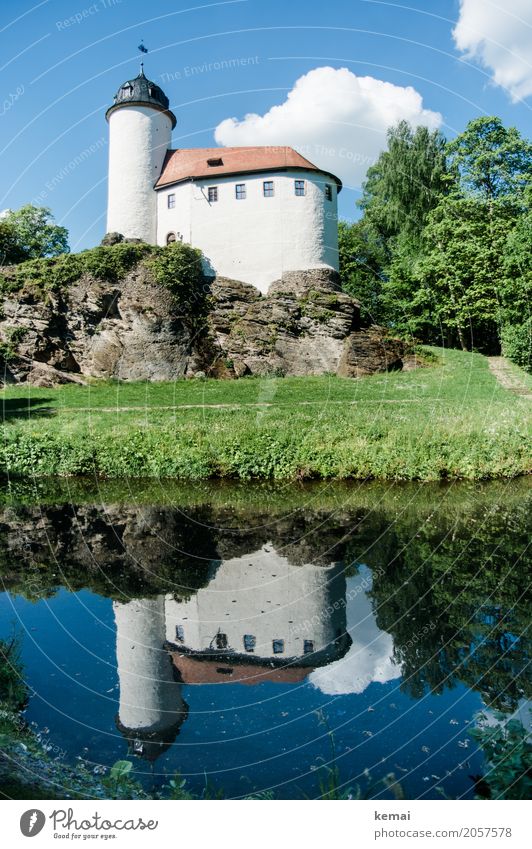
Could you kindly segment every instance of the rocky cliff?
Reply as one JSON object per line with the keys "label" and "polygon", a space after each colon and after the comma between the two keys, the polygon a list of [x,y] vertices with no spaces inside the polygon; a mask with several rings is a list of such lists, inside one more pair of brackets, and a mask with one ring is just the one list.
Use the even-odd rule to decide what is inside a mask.
{"label": "rocky cliff", "polygon": [[[402,368],[403,343],[388,336],[381,327],[361,327],[359,304],[340,290],[337,273],[324,269],[289,273],[271,286],[267,297],[246,283],[220,278],[204,281],[204,291],[208,293],[209,311],[206,322],[193,322],[196,305],[193,297],[179,304],[168,288],[156,282],[145,263],[141,262],[116,282],[102,280],[85,272],[67,287],[51,289],[44,294],[29,286],[10,293],[7,285],[0,314],[0,352],[5,382],[26,382],[42,386],[71,381],[84,382],[85,377],[154,381],[208,375],[227,379],[247,375],[312,375],[328,373],[349,377]],[[11,269],[0,269],[0,275],[9,280]]]}

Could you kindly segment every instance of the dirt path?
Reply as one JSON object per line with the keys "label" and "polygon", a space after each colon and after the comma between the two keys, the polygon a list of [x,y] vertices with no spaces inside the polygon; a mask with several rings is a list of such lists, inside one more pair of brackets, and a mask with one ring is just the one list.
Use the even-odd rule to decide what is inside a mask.
{"label": "dirt path", "polygon": [[490,369],[500,384],[506,389],[521,396],[532,397],[532,393],[521,379],[517,373],[513,371],[512,366],[506,358],[500,356],[498,357],[488,357],[488,364]]}

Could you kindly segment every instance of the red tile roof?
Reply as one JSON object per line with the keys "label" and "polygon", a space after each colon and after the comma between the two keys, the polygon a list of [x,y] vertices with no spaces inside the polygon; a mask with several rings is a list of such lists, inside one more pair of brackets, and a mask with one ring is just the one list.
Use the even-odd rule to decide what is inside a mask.
{"label": "red tile roof", "polygon": [[[264,147],[252,147],[200,148],[169,150],[166,155],[161,174],[156,183],[156,188],[191,179],[210,178],[214,179],[218,176],[295,169],[310,170],[328,175],[336,182],[340,191],[342,184],[338,177],[319,168],[292,148],[284,146],[268,146]],[[222,164],[209,164],[209,159],[213,163],[221,161]]]}
{"label": "red tile roof", "polygon": [[212,660],[171,652],[172,661],[179,672],[183,684],[234,683],[236,682],[249,685],[259,684],[265,681],[280,683],[301,683],[309,673],[314,670],[310,667],[300,667],[289,665],[282,667],[272,667],[268,664],[248,664],[244,663],[232,664],[225,660]]}

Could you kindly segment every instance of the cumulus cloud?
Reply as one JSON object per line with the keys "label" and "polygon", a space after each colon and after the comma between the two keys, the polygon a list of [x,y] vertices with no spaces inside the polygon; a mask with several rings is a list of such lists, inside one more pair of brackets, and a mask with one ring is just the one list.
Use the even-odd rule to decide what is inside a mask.
{"label": "cumulus cloud", "polygon": [[347,186],[360,187],[367,170],[386,146],[386,129],[402,119],[408,120],[413,126],[424,125],[434,129],[442,124],[442,115],[424,108],[421,95],[411,86],[403,87],[368,76],[358,76],[346,68],[335,69],[327,66],[316,68],[299,78],[283,103],[274,106],[263,115],[249,113],[243,119],[227,118],[215,128],[216,143],[225,146],[272,145],[290,145],[323,169],[337,174]]}
{"label": "cumulus cloud", "polygon": [[529,0],[471,0],[460,0],[460,13],[453,35],[457,48],[492,72],[493,82],[508,89],[512,100],[516,101],[532,94],[532,6]]}
{"label": "cumulus cloud", "polygon": [[385,683],[400,677],[402,673],[401,667],[392,662],[393,642],[391,635],[378,628],[370,600],[366,592],[357,592],[360,588],[359,581],[364,580],[366,588],[372,587],[369,570],[362,566],[358,576],[347,580],[347,605],[346,609],[347,627],[352,639],[352,644],[347,654],[341,659],[325,667],[314,670],[309,677],[310,683],[326,695],[360,694],[373,682]]}

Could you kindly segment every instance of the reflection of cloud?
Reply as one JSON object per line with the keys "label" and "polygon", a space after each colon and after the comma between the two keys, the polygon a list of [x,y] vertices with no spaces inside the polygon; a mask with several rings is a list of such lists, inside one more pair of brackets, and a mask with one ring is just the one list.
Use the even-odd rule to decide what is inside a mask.
{"label": "reflection of cloud", "polygon": [[365,592],[355,592],[362,580],[367,588],[371,588],[370,572],[363,566],[358,575],[347,580],[347,628],[353,641],[350,650],[342,660],[337,661],[322,669],[318,669],[311,673],[309,680],[316,688],[328,695],[337,695],[363,692],[373,682],[383,683],[399,678],[401,674],[401,668],[392,661],[393,643],[391,635],[381,630],[377,626],[370,600]]}
{"label": "reflection of cloud", "polygon": [[530,0],[505,0],[504,4],[486,2],[486,0],[461,0],[459,18],[453,33],[454,40],[458,49],[490,70],[495,83],[508,89],[514,102],[532,94],[532,63],[530,59],[532,47],[532,17]]}
{"label": "reflection of cloud", "polygon": [[323,66],[311,70],[296,80],[285,101],[272,107],[263,116],[252,112],[242,119],[226,118],[215,129],[215,139],[218,144],[226,146],[267,145],[290,145],[324,170],[335,172],[348,186],[360,186],[370,165],[374,162],[386,145],[386,130],[403,118],[414,126],[423,125],[435,130],[442,122],[442,115],[424,107],[422,97],[412,86],[403,87],[368,76],[358,76],[348,69]]}

